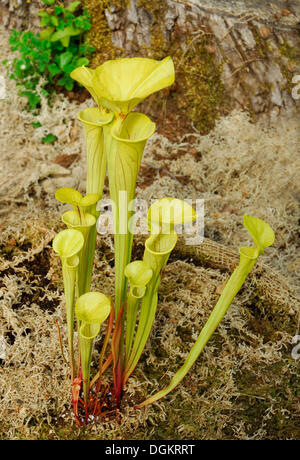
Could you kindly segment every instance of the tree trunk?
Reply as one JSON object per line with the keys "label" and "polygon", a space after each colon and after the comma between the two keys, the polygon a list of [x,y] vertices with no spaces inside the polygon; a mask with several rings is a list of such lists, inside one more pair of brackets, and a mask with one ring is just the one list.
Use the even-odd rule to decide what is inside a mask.
{"label": "tree trunk", "polygon": [[[93,27],[89,37],[96,50],[93,67],[107,59],[122,56],[147,56],[159,59],[169,54],[173,57],[176,69],[176,84],[159,98],[152,97],[146,104],[151,116],[171,114],[180,124],[192,123],[202,132],[207,132],[214,124],[216,117],[220,114],[225,114],[235,108],[248,109],[253,116],[265,114],[274,118],[282,111],[291,111],[299,109],[299,101],[292,90],[296,83],[294,77],[300,73],[300,5],[298,0],[246,0],[242,1],[228,0],[117,0],[110,2],[106,0],[83,0],[84,6],[89,10]],[[41,4],[36,0],[29,4],[15,0],[2,0],[2,22],[7,27],[36,27],[38,21],[34,15]]]}
{"label": "tree trunk", "polygon": [[39,24],[39,19],[36,15],[38,11],[42,6],[42,2],[38,1],[27,2],[22,0],[0,0],[0,21],[6,28],[11,29],[37,29]]}

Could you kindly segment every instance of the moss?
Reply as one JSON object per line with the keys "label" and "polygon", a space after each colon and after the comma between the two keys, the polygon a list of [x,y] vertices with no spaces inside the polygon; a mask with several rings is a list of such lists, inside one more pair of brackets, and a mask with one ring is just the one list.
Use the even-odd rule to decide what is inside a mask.
{"label": "moss", "polygon": [[226,92],[221,78],[222,66],[217,64],[214,54],[208,52],[207,47],[209,43],[205,37],[200,39],[190,47],[191,42],[187,40],[187,52],[183,55],[181,50],[176,53],[174,57],[177,70],[177,106],[179,111],[190,119],[201,133],[205,133],[211,130],[214,126],[219,113],[226,100]]}
{"label": "moss", "polygon": [[[299,397],[299,385],[297,381],[297,365],[289,356],[283,356],[282,361],[268,365],[257,367],[256,372],[244,370],[236,375],[236,381],[240,394],[236,401],[236,407],[242,407],[241,411],[237,410],[233,416],[233,424],[237,423],[240,418],[247,428],[247,434],[252,437],[261,427],[261,418],[265,415],[264,429],[268,434],[268,439],[296,439],[300,432],[295,426],[295,418],[287,416],[288,413],[295,413],[295,402]],[[233,436],[229,426],[226,430],[228,435]]]}
{"label": "moss", "polygon": [[288,64],[281,59],[277,61],[280,67],[282,74],[285,78],[287,82],[284,87],[280,88],[283,90],[287,90],[291,92],[294,86],[292,81],[294,74],[294,72],[290,70],[294,65],[299,67],[300,63],[300,50],[292,46],[287,42],[285,40],[283,44],[279,45],[279,49],[281,54],[284,58],[288,59]]}
{"label": "moss", "polygon": [[[286,41],[282,44],[278,44],[278,48],[282,57],[287,58],[289,63],[299,65],[300,63],[300,52],[298,48],[292,46]],[[271,52],[267,41],[262,39],[259,34],[255,28],[251,28],[253,34],[257,45],[257,51],[262,59],[269,59]],[[286,62],[283,62],[283,58],[274,58],[280,67],[280,69],[287,82],[281,89],[291,91],[293,87],[292,80],[293,76],[293,72],[289,68]],[[269,91],[268,92],[272,89],[272,84],[269,88],[265,88]]]}
{"label": "moss", "polygon": [[137,7],[140,8],[144,8],[145,10],[153,15],[156,21],[158,21],[161,17],[161,13],[165,11],[167,7],[166,3],[162,2],[160,1],[162,0],[151,0],[153,1],[145,0],[138,0],[137,3]]}
{"label": "moss", "polygon": [[[167,100],[161,98],[158,112],[165,114],[174,111],[185,122],[190,121],[203,134],[208,132],[215,126],[215,122],[224,105],[228,102],[226,91],[221,78],[222,66],[217,63],[215,55],[208,50],[214,46],[203,32],[198,39],[182,34],[180,30],[174,30],[174,39],[166,40],[165,32],[164,17],[166,6],[163,2],[157,1],[139,0],[138,6],[142,7],[152,14],[154,20],[151,27],[151,43],[147,53],[154,59],[161,59],[168,55],[172,56],[174,62],[176,74],[175,91],[171,89],[170,96]],[[185,52],[179,45],[182,40],[185,44]]]}
{"label": "moss", "polygon": [[152,52],[152,57],[159,59],[167,55],[171,55],[174,61],[176,72],[176,81],[174,90],[170,91],[171,100],[167,101],[167,107],[171,111],[174,109],[180,118],[184,121],[192,122],[197,129],[203,134],[207,133],[215,126],[215,122],[223,108],[228,101],[225,88],[221,78],[222,66],[217,63],[214,55],[208,51],[210,43],[205,36],[192,43],[190,38],[186,42],[186,53],[179,47],[177,43],[166,46],[165,38],[162,31],[154,35],[151,42]]}
{"label": "moss", "polygon": [[[176,72],[176,88],[160,94],[159,98],[152,98],[150,102],[153,113],[161,113],[163,118],[168,114],[173,113],[182,120],[185,125],[192,122],[201,133],[208,133],[214,126],[216,120],[226,102],[226,92],[221,79],[222,68],[216,61],[215,55],[207,50],[208,45],[213,46],[204,35],[191,43],[191,38],[185,37],[180,37],[180,31],[175,32],[175,40],[166,40],[164,22],[164,15],[167,7],[165,3],[158,0],[151,1],[147,0],[138,0],[137,7],[144,8],[152,17],[150,46],[141,46],[135,55],[146,56],[156,59],[161,59],[170,54],[174,61]],[[92,16],[92,29],[89,35],[90,43],[96,48],[95,57],[92,62],[92,67],[99,65],[107,59],[114,59],[123,55],[123,51],[112,46],[111,35],[104,12],[105,8],[110,4],[107,0],[85,0],[84,4]],[[121,8],[126,6],[127,0],[115,0],[112,4]],[[186,53],[177,45],[182,38],[186,45]]]}
{"label": "moss", "polygon": [[[113,46],[111,39],[111,32],[108,26],[105,14],[105,10],[111,2],[108,0],[84,0],[83,2],[84,6],[90,14],[92,27],[88,34],[88,39],[90,43],[95,49],[95,53],[90,67],[96,67],[105,61],[105,60],[117,58],[121,54],[121,50]],[[121,0],[118,0],[120,4]]]}
{"label": "moss", "polygon": [[249,23],[249,28],[251,29],[254,39],[256,43],[256,52],[259,54],[260,58],[264,59],[268,57],[269,49],[268,41],[262,38],[256,28],[250,24]]}
{"label": "moss", "polygon": [[294,62],[299,64],[300,62],[300,50],[295,47],[291,46],[287,41],[283,41],[285,42],[281,45],[279,45],[279,49],[282,55],[283,56],[287,57],[290,61],[294,61]]}

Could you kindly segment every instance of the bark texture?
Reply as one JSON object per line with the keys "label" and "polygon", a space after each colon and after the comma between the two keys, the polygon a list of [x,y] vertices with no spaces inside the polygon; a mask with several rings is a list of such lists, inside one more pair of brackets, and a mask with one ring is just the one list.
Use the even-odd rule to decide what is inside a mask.
{"label": "bark texture", "polygon": [[125,50],[126,54],[135,54],[146,45],[151,50],[155,45],[154,32],[159,33],[158,25],[164,39],[163,49],[165,49],[175,44],[182,49],[183,59],[193,47],[197,51],[197,43],[204,42],[206,51],[214,56],[215,60],[221,67],[221,78],[225,88],[230,96],[231,107],[248,108],[256,114],[270,112],[275,115],[282,109],[292,109],[296,104],[291,93],[293,76],[299,73],[300,55],[300,2],[253,0],[237,1],[168,0],[164,2],[152,2],[132,0],[126,8],[111,6],[104,10],[114,45]]}
{"label": "bark texture", "polygon": [[[91,40],[97,51],[94,66],[111,57],[144,55],[156,58],[161,58],[168,54],[173,55],[176,67],[177,84],[165,98],[174,102],[167,108],[184,112],[197,127],[204,131],[210,128],[218,114],[228,112],[234,108],[248,109],[253,115],[266,114],[276,117],[281,111],[291,111],[299,109],[299,102],[291,95],[294,84],[293,78],[300,73],[300,3],[296,0],[246,0],[242,1],[222,0],[163,0],[116,0],[112,2],[105,0],[84,0],[84,5],[91,12],[93,28]],[[33,0],[29,3],[19,0],[1,0],[1,20],[6,28],[36,28],[38,24],[36,13],[41,6],[41,2]],[[196,100],[199,94],[202,100]]]}

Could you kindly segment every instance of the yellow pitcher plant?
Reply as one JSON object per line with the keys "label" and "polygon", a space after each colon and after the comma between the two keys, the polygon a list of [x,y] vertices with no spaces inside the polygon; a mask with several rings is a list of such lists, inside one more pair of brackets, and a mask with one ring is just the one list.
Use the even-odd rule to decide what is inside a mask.
{"label": "yellow pitcher plant", "polygon": [[74,358],[74,346],[73,342],[74,332],[74,319],[75,299],[76,281],[78,278],[79,255],[84,244],[84,238],[79,231],[72,229],[60,231],[53,240],[53,249],[58,254],[61,259],[66,307],[66,312],[68,335],[68,340],[71,374],[72,381],[73,381],[75,369]]}
{"label": "yellow pitcher plant", "polygon": [[126,366],[123,384],[126,382],[137,364],[148,339],[155,315],[157,306],[157,296],[161,278],[160,274],[167,262],[170,255],[176,244],[178,237],[174,227],[177,225],[183,225],[191,222],[196,219],[196,213],[193,208],[182,200],[169,198],[163,198],[155,202],[150,208],[148,214],[148,221],[152,233],[145,243],[145,250],[143,260],[145,265],[152,270],[152,277],[148,284],[141,303],[139,322],[131,352],[126,361]]}
{"label": "yellow pitcher plant", "polygon": [[[78,294],[81,295],[89,291],[92,273],[94,253],[94,247],[90,246],[90,232],[96,232],[96,221],[95,212],[96,204],[99,199],[99,194],[93,193],[89,193],[84,197],[77,191],[71,188],[61,188],[56,191],[55,196],[58,201],[69,204],[73,206],[73,211],[66,211],[62,216],[63,223],[70,229],[75,229],[81,232],[84,238],[84,244],[81,252],[78,269],[79,273],[78,280]],[[88,209],[91,212],[87,212]]]}
{"label": "yellow pitcher plant", "polygon": [[111,307],[110,300],[103,294],[99,292],[89,292],[82,295],[77,299],[76,306],[76,316],[79,322],[80,348],[82,371],[83,383],[84,399],[86,403],[88,400],[90,374],[90,370],[93,342],[95,338],[99,333],[101,325],[107,318],[110,312]]}
{"label": "yellow pitcher plant", "polygon": [[[77,423],[84,423],[78,408],[82,403],[87,423],[89,410],[94,414],[102,414],[102,404],[109,388],[103,389],[102,375],[109,366],[113,364],[113,387],[109,387],[115,396],[112,409],[120,407],[123,388],[137,365],[147,342],[155,317],[162,272],[178,239],[177,228],[193,222],[197,217],[195,210],[185,201],[170,197],[159,198],[150,208],[148,214],[148,223],[150,234],[145,243],[143,259],[131,261],[136,184],[145,145],[155,131],[156,125],[146,115],[132,110],[143,100],[150,95],[174,83],[174,66],[170,56],[160,61],[146,58],[128,58],[107,61],[95,69],[80,67],[71,72],[71,77],[81,84],[89,91],[97,106],[83,110],[77,114],[84,131],[87,168],[85,197],[77,191],[69,188],[58,189],[55,195],[60,202],[69,204],[74,209],[63,212],[62,220],[67,228],[55,236],[52,246],[62,260],[72,384],[73,406]],[[254,240],[254,248],[240,248],[240,263],[232,275],[183,366],[175,375],[167,388],[152,396],[138,406],[140,408],[163,397],[177,385],[190,369],[217,327],[259,256],[274,240],[274,233],[270,226],[256,217],[244,216],[244,225]],[[102,293],[91,291],[92,272],[96,240],[97,203],[102,197],[105,178],[107,172],[114,221],[115,277],[114,303]],[[107,320],[107,326],[99,361],[99,369],[90,382],[93,343],[100,330],[101,324]],[[79,364],[75,370],[74,357],[74,309],[77,319]],[[106,350],[110,344],[111,351],[107,354]]]}
{"label": "yellow pitcher plant", "polygon": [[186,361],[173,377],[169,385],[164,389],[149,398],[138,406],[140,408],[156,401],[165,396],[175,388],[188,372],[195,362],[226,313],[233,300],[243,285],[246,279],[256,262],[259,255],[263,254],[265,248],[273,244],[275,239],[275,235],[271,227],[261,219],[254,217],[244,215],[243,222],[245,227],[253,238],[254,244],[254,248],[248,247],[239,247],[240,257],[240,262],[227,282],[225,287],[219,299],[196,341],[188,355]]}
{"label": "yellow pitcher plant", "polygon": [[[126,297],[126,281],[124,273],[124,269],[130,261],[132,242],[132,233],[128,226],[130,215],[128,211],[128,204],[135,198],[136,178],[139,170],[142,154],[147,140],[155,132],[155,125],[144,114],[130,113],[135,106],[149,95],[173,84],[175,76],[172,58],[168,57],[161,61],[145,58],[127,58],[116,60],[109,60],[94,70],[82,66],[76,69],[71,73],[71,77],[86,87],[98,105],[102,113],[104,109],[110,110],[113,119],[111,123],[103,123],[103,127],[105,139],[104,146],[107,158],[110,192],[111,198],[115,204],[114,220],[115,260],[116,273],[115,290],[115,308],[117,314]],[[127,206],[123,206],[126,199]]]}

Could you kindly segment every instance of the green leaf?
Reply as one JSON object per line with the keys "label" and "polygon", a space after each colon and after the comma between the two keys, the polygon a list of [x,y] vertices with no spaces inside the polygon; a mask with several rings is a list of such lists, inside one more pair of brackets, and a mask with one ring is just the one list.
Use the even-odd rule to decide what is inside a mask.
{"label": "green leaf", "polygon": [[59,65],[62,70],[64,70],[65,66],[71,62],[73,58],[73,54],[69,51],[67,51],[65,52],[59,56]]}
{"label": "green leaf", "polygon": [[55,142],[57,140],[57,136],[56,136],[51,133],[42,138],[42,142],[46,144],[49,144]]}
{"label": "green leaf", "polygon": [[87,66],[90,62],[88,58],[83,57],[79,58],[76,62],[76,64],[75,69],[76,67]]}
{"label": "green leaf", "polygon": [[31,79],[26,81],[25,80],[24,86],[26,89],[31,90],[35,89],[38,83],[39,82],[35,79]]}
{"label": "green leaf", "polygon": [[39,122],[33,122],[31,123],[34,128],[36,129],[43,126],[42,125],[40,122]]}
{"label": "green leaf", "polygon": [[60,73],[61,72],[59,68],[56,64],[53,63],[48,66],[48,70],[50,74],[51,78],[52,77]]}
{"label": "green leaf", "polygon": [[21,96],[26,97],[28,101],[30,111],[36,108],[40,102],[40,98],[38,94],[30,91],[23,91],[22,93],[21,91]]}
{"label": "green leaf", "polygon": [[46,14],[47,15],[43,16],[40,22],[40,26],[42,27],[49,26],[47,25],[51,24],[51,19],[50,15]]}
{"label": "green leaf", "polygon": [[57,16],[61,14],[64,10],[63,8],[59,6],[55,6],[55,10],[54,11]]}
{"label": "green leaf", "polygon": [[50,93],[44,88],[41,89],[41,94],[45,97],[47,98],[48,97]]}
{"label": "green leaf", "polygon": [[42,18],[45,17],[49,17],[49,15],[46,11],[42,10],[37,14],[37,15]]}
{"label": "green leaf", "polygon": [[45,40],[49,38],[53,33],[55,29],[54,27],[47,27],[47,28],[41,31],[40,34],[40,38],[43,40]]}
{"label": "green leaf", "polygon": [[23,76],[25,71],[28,70],[28,61],[27,61],[24,59],[20,59],[16,62],[15,67],[14,69],[16,74],[20,79]]}
{"label": "green leaf", "polygon": [[75,12],[76,9],[80,6],[81,2],[82,1],[75,1],[71,3],[67,9],[68,11],[72,13]]}
{"label": "green leaf", "polygon": [[42,75],[43,74],[44,74],[46,67],[45,63],[40,62],[38,68],[38,73]]}
{"label": "green leaf", "polygon": [[68,79],[65,83],[64,85],[65,87],[68,91],[72,91],[72,90],[74,86],[74,82],[70,79]]}
{"label": "green leaf", "polygon": [[44,4],[49,5],[49,6],[54,4],[55,2],[55,0],[41,0]]}
{"label": "green leaf", "polygon": [[68,36],[61,39],[61,43],[66,49],[69,45],[70,41],[70,36]]}
{"label": "green leaf", "polygon": [[57,81],[57,84],[61,86],[65,86],[66,81],[66,77],[65,76],[61,78]]}
{"label": "green leaf", "polygon": [[59,21],[57,17],[55,16],[51,16],[51,24],[56,27],[58,27],[59,23]]}
{"label": "green leaf", "polygon": [[75,36],[81,34],[81,31],[72,27],[66,27],[65,29],[56,31],[52,36],[51,39],[52,42],[58,41],[63,39],[67,37]]}

